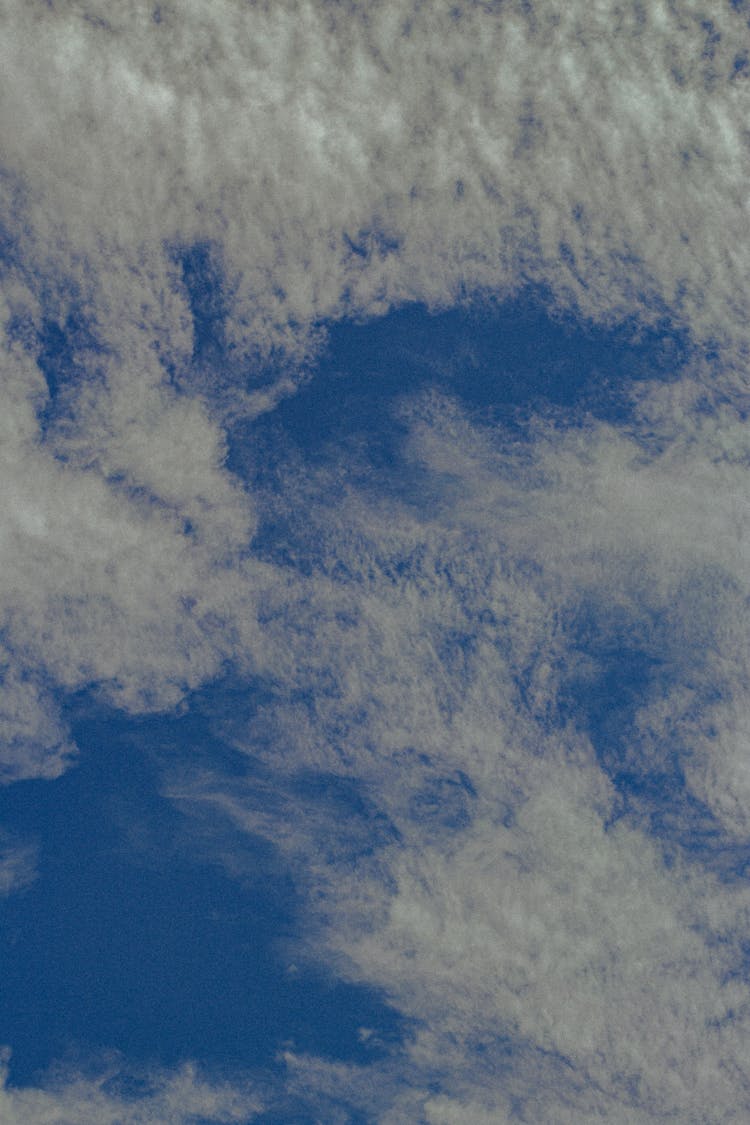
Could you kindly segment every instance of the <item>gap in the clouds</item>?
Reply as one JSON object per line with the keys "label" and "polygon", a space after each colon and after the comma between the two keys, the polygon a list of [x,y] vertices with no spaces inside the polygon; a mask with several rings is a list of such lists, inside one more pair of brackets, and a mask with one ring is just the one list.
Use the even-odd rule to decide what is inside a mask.
{"label": "gap in the clouds", "polygon": [[76,388],[101,377],[96,368],[96,359],[105,355],[107,350],[97,338],[87,317],[78,301],[70,293],[66,299],[64,312],[53,309],[53,303],[49,302],[38,331],[32,335],[27,325],[22,321],[11,327],[11,331],[27,348],[35,353],[37,364],[47,385],[47,400],[38,412],[38,421],[43,438],[55,423],[65,419],[71,411]]}
{"label": "gap in the clouds", "polygon": [[540,293],[529,293],[500,304],[470,304],[435,313],[415,303],[363,323],[344,321],[328,326],[328,344],[311,379],[294,395],[255,423],[255,433],[267,426],[279,429],[309,457],[326,457],[338,446],[364,441],[376,464],[394,457],[393,439],[400,437],[392,407],[402,398],[431,388],[451,396],[486,420],[522,431],[525,421],[536,412],[556,409],[577,416],[583,411],[616,424],[630,419],[632,385],[645,381],[677,379],[689,351],[686,336],[666,325],[637,332],[634,324],[612,330],[582,323],[571,316],[551,316]]}
{"label": "gap in the clouds", "polygon": [[193,322],[193,362],[200,364],[221,364],[226,351],[226,335],[225,328],[229,307],[230,296],[218,247],[208,242],[198,242],[188,246],[174,249],[173,253],[179,272]]}
{"label": "gap in the clouds", "polygon": [[644,611],[618,612],[599,602],[582,603],[575,618],[567,624],[569,644],[557,719],[561,724],[572,722],[589,738],[599,764],[613,784],[616,795],[614,820],[624,816],[634,819],[668,850],[677,846],[685,856],[711,867],[722,879],[733,880],[750,872],[750,848],[729,840],[710,808],[690,792],[682,765],[684,749],[676,735],[673,745],[660,738],[658,749],[646,744],[636,718],[640,709],[667,696],[670,686],[679,686],[684,670],[673,668],[669,657],[669,623],[666,614]]}
{"label": "gap in the clouds", "polygon": [[[135,720],[81,701],[69,716],[81,756],[78,764],[55,782],[23,781],[0,791],[0,822],[40,845],[39,877],[31,886],[7,900],[0,946],[4,982],[0,1002],[0,1041],[12,1045],[11,1082],[26,1084],[56,1060],[92,1056],[114,1049],[135,1063],[171,1066],[188,1057],[217,1067],[269,1067],[284,1044],[330,1059],[366,1064],[404,1036],[404,1024],[375,990],[331,979],[310,967],[290,968],[288,950],[303,929],[302,905],[289,872],[268,842],[242,832],[213,841],[160,793],[165,756],[241,774],[241,757],[216,740],[199,714]],[[225,852],[242,876],[229,875],[221,858]],[[360,1034],[363,1027],[375,1029],[370,1038]]]}
{"label": "gap in the clouds", "polygon": [[40,348],[37,359],[37,363],[45,379],[48,390],[50,409],[54,406],[64,385],[81,377],[83,373],[76,359],[76,353],[79,349],[81,335],[87,336],[85,325],[79,316],[72,313],[67,316],[63,326],[53,320],[44,320],[41,327],[40,338]]}
{"label": "gap in the clouds", "polygon": [[617,425],[633,421],[633,390],[646,381],[676,379],[690,354],[687,336],[665,324],[638,332],[633,324],[609,330],[550,313],[543,294],[532,290],[502,304],[474,303],[435,313],[415,303],[363,323],[348,321],[328,325],[328,342],[311,377],[291,396],[251,422],[239,423],[230,434],[228,467],[272,497],[255,546],[278,560],[289,521],[284,516],[284,484],[290,468],[328,471],[330,479],[390,494],[423,508],[430,505],[436,479],[403,454],[407,423],[399,416],[399,404],[431,390],[455,398],[479,424],[497,427],[514,442],[528,440],[529,422],[540,415],[553,417],[557,425],[577,425],[584,416],[594,416]]}

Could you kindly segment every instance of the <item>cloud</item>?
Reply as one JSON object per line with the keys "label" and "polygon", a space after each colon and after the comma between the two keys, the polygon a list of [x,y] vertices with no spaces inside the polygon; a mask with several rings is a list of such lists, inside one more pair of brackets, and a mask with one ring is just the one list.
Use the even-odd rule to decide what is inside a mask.
{"label": "cloud", "polygon": [[[745,467],[742,456],[718,456],[714,434],[684,414],[679,438],[620,432],[600,422],[561,428],[536,417],[532,442],[471,421],[453,403],[433,396],[405,410],[412,431],[406,449],[428,472],[423,511],[378,490],[341,482],[335,470],[287,474],[281,515],[275,494],[258,496],[260,516],[272,505],[288,578],[266,594],[262,616],[264,696],[216,722],[223,737],[264,764],[264,784],[207,773],[170,783],[172,796],[273,840],[310,892],[306,955],[325,959],[347,978],[375,985],[420,1030],[381,1072],[335,1071],[319,1060],[294,1060],[305,1083],[327,1097],[343,1081],[352,1106],[380,1120],[539,1120],[740,1120],[747,1111],[750,1085],[743,1060],[747,1023],[744,945],[750,899],[737,871],[735,845],[746,845],[741,716],[746,664]],[[650,670],[632,705],[622,696],[617,661],[630,646]],[[693,800],[714,820],[702,854],[691,845]],[[348,804],[331,806],[315,795],[338,780],[350,786]],[[601,694],[619,729],[597,730],[592,701]],[[721,433],[732,448],[741,447],[742,421],[726,416]]]}
{"label": "cloud", "polygon": [[34,881],[37,875],[37,857],[38,849],[35,844],[28,842],[22,842],[0,829],[0,897],[4,897],[24,888]]}
{"label": "cloud", "polygon": [[[55,691],[101,681],[128,707],[169,706],[244,647],[227,637],[226,608],[240,596],[230,571],[253,533],[252,503],[226,472],[222,420],[270,409],[307,371],[324,322],[348,315],[376,315],[405,300],[444,305],[478,292],[498,299],[529,283],[547,288],[551,304],[604,322],[670,320],[728,356],[742,353],[748,319],[742,284],[747,156],[741,123],[747,86],[734,47],[746,28],[742,10],[728,5],[708,20],[696,4],[555,11],[520,5],[353,6],[345,11],[328,4],[122,5],[116,13],[94,1],[62,7],[14,2],[7,8],[1,49],[5,113],[3,178],[5,379],[3,412],[12,435],[4,471],[15,515],[5,587],[11,622],[29,615],[29,640],[10,625],[5,713],[18,716],[8,776],[50,776],[62,770],[71,752],[51,701]],[[69,342],[68,359],[42,356],[44,340],[56,332]],[[736,398],[742,372],[725,366],[711,376]],[[49,391],[41,377],[57,364],[60,385]],[[209,585],[221,610],[195,594]]]}
{"label": "cloud", "polygon": [[[261,796],[248,783],[177,768],[169,790],[272,839],[311,893],[306,952],[351,978],[375,983],[421,1030],[380,1072],[289,1060],[323,1098],[337,1074],[349,1100],[386,1120],[659,1120],[733,1121],[747,1118],[745,949],[748,899],[740,880],[688,846],[696,806],[711,826],[714,858],[747,842],[747,428],[747,79],[739,50],[748,30],[742,4],[706,10],[685,0],[641,6],[230,4],[8,4],[0,51],[6,126],[3,138],[3,535],[0,544],[3,778],[56,777],[75,753],[56,708],[60,694],[93,685],[131,713],[168,708],[230,664],[255,675],[268,694],[220,723],[222,737],[265,762],[271,780]],[[282,495],[250,495],[226,470],[225,424],[269,409],[308,374],[326,321],[381,314],[402,301],[446,305],[475,296],[498,300],[528,285],[543,290],[551,310],[638,329],[656,322],[687,328],[697,356],[669,390],[645,385],[630,428],[535,417],[524,439],[491,432],[438,397],[405,408],[410,454],[431,482],[424,510],[343,483],[337,474],[286,471]],[[136,1104],[90,1080],[2,1094],[9,1120],[182,1120],[191,1113],[241,1120],[241,1104],[187,1072],[164,1077]],[[258,513],[276,504],[302,566],[260,563],[249,554]],[[615,655],[627,639],[653,668],[634,706],[621,695]],[[347,817],[300,795],[311,776],[349,784]],[[649,778],[674,782],[667,822],[649,794]],[[607,727],[590,701],[598,692],[617,719]],[[69,342],[64,360],[49,345],[58,336]]]}
{"label": "cloud", "polygon": [[214,1083],[201,1076],[194,1065],[186,1064],[174,1072],[162,1072],[145,1078],[132,1078],[113,1065],[96,1077],[80,1075],[56,1076],[45,1087],[18,1087],[6,1085],[7,1066],[1,1071],[0,1106],[3,1121],[11,1125],[152,1125],[185,1125],[199,1121],[219,1125],[240,1121],[244,1125],[255,1118],[262,1108],[258,1099],[249,1089],[224,1083]]}
{"label": "cloud", "polygon": [[744,222],[748,152],[742,124],[748,88],[737,50],[747,21],[739,6],[725,5],[708,15],[697,3],[551,8],[517,4],[353,5],[345,9],[322,3],[180,5],[125,4],[116,12],[94,0],[54,10],[37,3],[10,5],[2,48],[7,103],[6,162],[22,186],[36,255],[72,271],[78,284],[96,296],[98,323],[116,336],[150,319],[188,347],[169,247],[207,241],[218,245],[232,292],[227,337],[239,353],[285,347],[298,354],[306,325],[351,311],[373,314],[407,298],[450,303],[461,293],[486,286],[497,295],[531,280],[550,285],[558,300],[598,318],[673,316],[688,323],[696,338],[745,341]]}
{"label": "cloud", "polygon": [[23,308],[33,317],[33,297],[20,282],[8,286],[4,309],[3,526],[1,539],[0,613],[3,625],[0,701],[2,779],[57,776],[74,753],[58,712],[59,693],[94,684],[125,709],[140,711],[173,707],[188,690],[217,672],[228,652],[227,612],[233,581],[215,582],[249,542],[253,512],[245,494],[223,471],[224,450],[219,434],[199,402],[180,398],[158,382],[149,368],[133,370],[127,384],[109,386],[93,406],[87,399],[98,389],[82,377],[77,422],[85,439],[70,434],[60,443],[42,433],[40,411],[49,398],[34,352],[20,337],[17,325]]}

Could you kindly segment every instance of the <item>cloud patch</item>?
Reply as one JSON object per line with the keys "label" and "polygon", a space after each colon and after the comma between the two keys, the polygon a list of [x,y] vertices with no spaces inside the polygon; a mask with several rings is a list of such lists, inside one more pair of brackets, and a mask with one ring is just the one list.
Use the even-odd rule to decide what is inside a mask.
{"label": "cloud patch", "polygon": [[33,843],[20,841],[4,831],[0,831],[0,897],[4,897],[20,890],[32,883],[37,876],[37,857],[38,849]]}
{"label": "cloud patch", "polygon": [[[377,987],[419,1029],[412,1042],[372,1071],[289,1057],[289,1065],[342,1116],[357,1105],[381,1121],[530,1120],[743,1121],[748,1113],[745,884],[690,852],[686,821],[659,835],[643,800],[622,804],[622,775],[608,765],[591,710],[562,707],[572,683],[607,686],[607,644],[630,632],[655,670],[622,714],[618,759],[642,778],[666,767],[712,820],[716,849],[747,843],[747,466],[747,70],[737,46],[748,34],[743,5],[569,5],[237,4],[9,4],[0,49],[5,119],[2,179],[3,528],[0,555],[3,780],[57,776],[75,752],[55,708],[58,695],[93,686],[130,713],[169,709],[229,666],[264,689],[216,726],[227,743],[264,763],[274,801],[260,800],[251,780],[177,764],[174,799],[201,804],[272,841],[309,895],[310,923],[300,953]],[[523,435],[493,432],[437,393],[401,405],[407,455],[420,470],[410,502],[356,486],[338,466],[285,465],[280,490],[250,495],[226,470],[225,424],[269,412],[308,375],[327,321],[380,315],[407,301],[441,308],[477,296],[500,301],[533,284],[553,310],[638,332],[657,324],[685,330],[696,354],[670,387],[641,386],[634,416],[621,426],[536,415]],[[2,1094],[8,1120],[243,1120],[256,1104],[185,1071],[157,1078],[140,1101],[89,1079]],[[276,508],[278,551],[260,560],[263,512]],[[26,869],[10,856],[8,886]],[[365,847],[362,823],[378,819]]]}
{"label": "cloud patch", "polygon": [[104,335],[161,324],[182,354],[189,347],[190,321],[162,245],[218,244],[232,291],[224,327],[226,345],[238,354],[265,354],[277,347],[299,355],[308,326],[346,312],[373,315],[405,299],[443,305],[476,288],[504,294],[530,279],[550,286],[557,300],[599,320],[674,315],[702,339],[745,341],[743,236],[748,154],[741,123],[748,90],[735,50],[746,34],[746,16],[733,4],[707,15],[697,3],[553,10],[530,5],[353,6],[345,11],[312,2],[274,5],[159,6],[131,2],[114,13],[94,1],[51,10],[40,4],[11,4],[2,48],[8,113],[5,159],[24,188],[34,254],[69,270],[94,297]]}
{"label": "cloud patch", "polygon": [[227,1125],[234,1121],[245,1125],[256,1118],[262,1108],[259,1100],[249,1089],[204,1078],[194,1065],[186,1064],[177,1071],[158,1073],[144,1078],[131,1076],[112,1065],[96,1076],[59,1074],[43,1087],[18,1087],[6,1085],[6,1066],[1,1069],[0,1106],[3,1119],[10,1125],[187,1125],[199,1121],[212,1125]]}

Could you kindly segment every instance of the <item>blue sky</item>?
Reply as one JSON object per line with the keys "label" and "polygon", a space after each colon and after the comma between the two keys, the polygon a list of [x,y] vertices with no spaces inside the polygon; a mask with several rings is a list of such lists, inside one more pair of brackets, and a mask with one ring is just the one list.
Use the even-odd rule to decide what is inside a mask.
{"label": "blue sky", "polygon": [[365,1123],[435,1125],[736,1123],[748,1119],[750,788],[748,319],[746,5],[413,4],[113,4],[87,0],[66,5],[10,3],[0,43],[4,114],[0,177],[3,502],[0,579],[0,1119],[10,1125]]}

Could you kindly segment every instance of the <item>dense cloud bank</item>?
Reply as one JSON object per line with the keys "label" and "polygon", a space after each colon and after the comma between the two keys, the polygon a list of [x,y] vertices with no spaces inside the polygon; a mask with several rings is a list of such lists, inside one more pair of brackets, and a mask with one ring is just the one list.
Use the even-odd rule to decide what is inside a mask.
{"label": "dense cloud bank", "polygon": [[[357,1108],[376,1121],[745,1121],[748,1111],[746,945],[748,896],[739,859],[750,838],[747,355],[748,11],[742,3],[559,4],[219,3],[6,3],[0,38],[3,127],[0,177],[3,515],[0,578],[0,771],[3,781],[57,777],[76,756],[58,704],[85,687],[133,714],[172,709],[226,670],[264,686],[264,700],[215,723],[225,741],[265,765],[268,790],[178,760],[168,782],[176,799],[273,841],[310,897],[302,954],[379,988],[418,1030],[403,1050],[361,1070],[289,1053],[287,1089],[347,1121]],[[410,501],[355,484],[345,462],[313,470],[280,449],[274,481],[227,472],[228,433],[273,409],[313,372],[328,324],[418,301],[433,309],[474,300],[497,302],[532,287],[553,314],[640,331],[651,324],[687,333],[691,355],[670,384],[641,383],[627,425],[538,415],[521,440],[435,393],[401,403],[405,460],[420,483]],[[94,1083],[3,1093],[9,1121],[251,1119],[250,1102],[201,1084],[192,1071],[165,1077],[130,1110]],[[629,647],[654,668],[636,704],[593,705],[618,679],[615,653]],[[0,838],[0,893],[15,893],[35,877],[34,846]],[[310,779],[344,782],[359,796],[346,813],[304,787]],[[256,549],[272,514],[285,561]]]}

